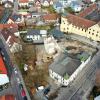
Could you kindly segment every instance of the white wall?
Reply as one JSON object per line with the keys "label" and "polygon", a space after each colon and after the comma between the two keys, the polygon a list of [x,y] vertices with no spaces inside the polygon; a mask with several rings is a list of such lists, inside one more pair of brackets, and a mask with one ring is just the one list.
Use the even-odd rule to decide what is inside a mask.
{"label": "white wall", "polygon": [[[63,77],[58,74],[54,72],[50,69],[49,68],[49,73],[50,77],[54,79],[54,81],[55,79],[57,83],[58,81],[58,83],[63,85],[66,86],[76,78],[78,74],[82,71],[85,66],[86,68],[86,64],[91,60],[91,56],[84,62],[82,62],[82,63],[76,70],[69,78],[70,79],[65,80],[67,79],[63,79],[65,78]],[[57,81],[55,78],[56,76],[58,79]]]}

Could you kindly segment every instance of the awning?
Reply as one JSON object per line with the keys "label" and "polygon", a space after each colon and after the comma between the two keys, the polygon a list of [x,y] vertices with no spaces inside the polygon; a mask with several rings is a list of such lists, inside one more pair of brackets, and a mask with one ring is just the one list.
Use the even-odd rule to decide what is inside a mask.
{"label": "awning", "polygon": [[0,85],[5,85],[3,84],[9,83],[9,79],[7,75],[5,74],[0,74]]}

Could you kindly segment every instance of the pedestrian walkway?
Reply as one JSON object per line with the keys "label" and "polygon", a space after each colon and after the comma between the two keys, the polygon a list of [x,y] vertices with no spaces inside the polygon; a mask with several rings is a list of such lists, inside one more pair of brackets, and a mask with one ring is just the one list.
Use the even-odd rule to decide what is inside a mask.
{"label": "pedestrian walkway", "polygon": [[71,35],[66,35],[65,34],[66,38],[71,38],[75,40],[78,40],[90,46],[100,49],[100,44],[98,42],[94,41],[91,40],[85,37],[75,34],[69,34]]}

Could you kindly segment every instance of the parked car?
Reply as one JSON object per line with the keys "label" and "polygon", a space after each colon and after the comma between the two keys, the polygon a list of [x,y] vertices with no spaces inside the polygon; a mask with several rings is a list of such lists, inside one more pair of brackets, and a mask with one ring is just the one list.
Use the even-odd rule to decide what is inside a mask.
{"label": "parked car", "polygon": [[23,88],[23,86],[20,82],[19,87],[21,91]]}
{"label": "parked car", "polygon": [[44,91],[44,95],[47,95],[50,90],[50,87],[52,86],[49,86],[45,88]]}
{"label": "parked car", "polygon": [[15,66],[14,71],[16,75],[18,72]]}
{"label": "parked car", "polygon": [[23,100],[28,100],[26,95],[25,97],[24,95]]}
{"label": "parked car", "polygon": [[25,90],[23,88],[21,91],[21,96],[24,97],[26,96]]}
{"label": "parked car", "polygon": [[20,78],[16,77],[18,78],[16,78],[19,85],[21,82]]}
{"label": "parked car", "polygon": [[43,90],[44,88],[44,86],[40,86],[36,88],[36,90],[37,92]]}

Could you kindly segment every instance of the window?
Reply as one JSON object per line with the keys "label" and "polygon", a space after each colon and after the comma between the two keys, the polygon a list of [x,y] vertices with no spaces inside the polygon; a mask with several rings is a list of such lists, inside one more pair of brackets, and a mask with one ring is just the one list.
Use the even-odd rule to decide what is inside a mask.
{"label": "window", "polygon": [[89,33],[90,35],[90,30]]}
{"label": "window", "polygon": [[66,28],[62,29],[65,30],[65,29]]}
{"label": "window", "polygon": [[96,37],[98,37],[98,34],[96,34]]}
{"label": "window", "polygon": [[57,77],[53,77],[57,80],[59,79]]}
{"label": "window", "polygon": [[91,34],[94,35],[94,33]]}
{"label": "window", "polygon": [[83,29],[82,30],[83,32]]}

